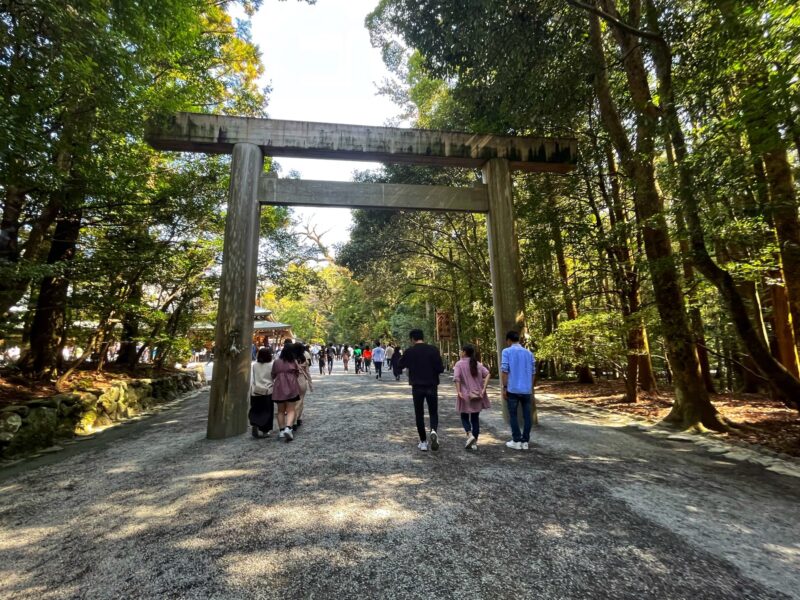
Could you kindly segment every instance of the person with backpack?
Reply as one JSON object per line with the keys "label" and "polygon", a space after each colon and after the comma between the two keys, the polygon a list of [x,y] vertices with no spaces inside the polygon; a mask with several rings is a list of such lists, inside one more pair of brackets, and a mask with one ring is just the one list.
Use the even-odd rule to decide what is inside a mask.
{"label": "person with backpack", "polygon": [[327,358],[326,351],[325,347],[322,347],[318,354],[317,360],[319,368],[320,375],[324,375],[327,362]]}
{"label": "person with backpack", "polygon": [[327,366],[328,374],[330,375],[332,371],[334,361],[336,354],[336,350],[334,344],[329,344],[326,350],[327,360]]}
{"label": "person with backpack", "polygon": [[[402,355],[399,365],[401,369],[408,369],[417,428],[420,441],[418,445],[419,450],[426,451],[430,448],[435,451],[439,449],[438,430],[438,395],[439,375],[444,372],[441,354],[435,346],[425,343],[422,330],[416,329],[410,331],[409,336],[412,344]],[[424,418],[424,406],[427,402],[430,422],[430,431],[426,434]]]}
{"label": "person with backpack", "polygon": [[453,377],[457,395],[456,402],[456,409],[459,414],[467,436],[465,444],[465,449],[477,450],[477,443],[480,431],[480,424],[479,417],[481,410],[491,407],[486,389],[490,378],[490,370],[478,361],[476,348],[471,344],[466,344],[462,347],[461,358],[454,366]]}

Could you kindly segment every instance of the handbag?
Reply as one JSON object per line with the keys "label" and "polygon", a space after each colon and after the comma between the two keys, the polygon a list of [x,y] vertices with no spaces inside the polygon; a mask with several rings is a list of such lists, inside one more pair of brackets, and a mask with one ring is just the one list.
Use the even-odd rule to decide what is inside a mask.
{"label": "handbag", "polygon": [[477,401],[482,400],[483,396],[483,394],[482,390],[474,390],[469,393],[469,400],[473,401]]}

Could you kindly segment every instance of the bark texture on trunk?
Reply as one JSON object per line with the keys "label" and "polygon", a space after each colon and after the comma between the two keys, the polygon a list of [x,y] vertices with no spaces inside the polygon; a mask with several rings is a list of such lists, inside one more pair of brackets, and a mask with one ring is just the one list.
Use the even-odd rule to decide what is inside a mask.
{"label": "bark texture on trunk", "polygon": [[55,274],[45,277],[41,282],[30,332],[30,349],[21,362],[21,369],[38,376],[50,376],[56,374],[59,357],[59,346],[64,331],[68,291],[70,282],[68,264],[74,258],[81,227],[82,211],[79,209],[65,212],[57,222],[47,261],[56,270]]}
{"label": "bark texture on trunk", "polygon": [[[652,104],[640,41],[624,30],[612,28],[623,59],[628,88],[636,110],[636,147],[631,143],[613,99],[607,75],[607,67],[599,18],[596,14],[590,13],[590,43],[597,63],[594,84],[603,121],[635,187],[634,200],[641,222],[645,250],[653,283],[655,299],[662,324],[666,353],[672,370],[676,399],[666,421],[681,427],[698,427],[723,428],[703,382],[693,337],[689,323],[678,269],[673,252],[662,200],[656,183],[653,163],[658,120],[658,112]],[[615,4],[608,0],[603,3],[604,10],[615,18],[619,18]]]}

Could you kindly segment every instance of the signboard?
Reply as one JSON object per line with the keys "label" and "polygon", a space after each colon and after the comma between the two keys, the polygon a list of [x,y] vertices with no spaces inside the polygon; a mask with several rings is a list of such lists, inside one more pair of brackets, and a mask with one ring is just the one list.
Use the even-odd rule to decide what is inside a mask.
{"label": "signboard", "polygon": [[436,319],[436,333],[438,341],[453,341],[456,336],[455,328],[452,315],[449,311],[441,311],[437,310],[435,315]]}

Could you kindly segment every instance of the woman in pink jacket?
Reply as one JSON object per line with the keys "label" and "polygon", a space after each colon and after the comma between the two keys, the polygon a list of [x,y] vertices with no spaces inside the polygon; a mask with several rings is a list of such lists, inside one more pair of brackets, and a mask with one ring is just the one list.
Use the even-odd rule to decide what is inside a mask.
{"label": "woman in pink jacket", "polygon": [[456,410],[460,413],[462,424],[467,435],[465,449],[477,450],[477,442],[480,431],[479,415],[482,409],[490,407],[489,399],[486,391],[490,376],[489,370],[477,360],[477,350],[472,344],[465,344],[462,349],[461,358],[454,366],[454,381],[457,393]]}
{"label": "woman in pink jacket", "polygon": [[277,418],[280,431],[280,436],[288,442],[293,440],[294,435],[291,425],[295,423],[296,403],[300,400],[301,392],[298,380],[300,373],[300,368],[297,362],[293,346],[289,344],[284,346],[277,360],[273,361],[272,372],[273,387],[272,394],[273,401],[277,404]]}

